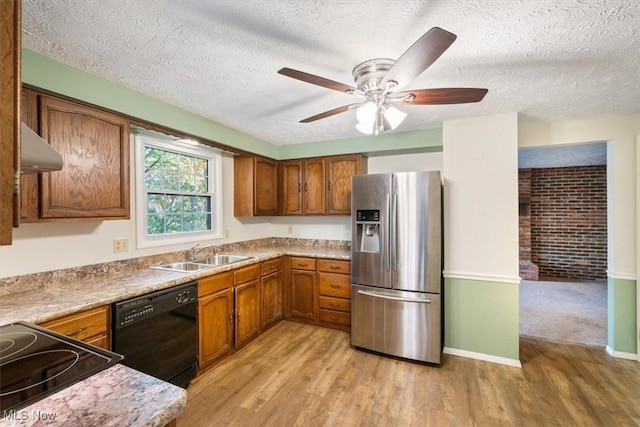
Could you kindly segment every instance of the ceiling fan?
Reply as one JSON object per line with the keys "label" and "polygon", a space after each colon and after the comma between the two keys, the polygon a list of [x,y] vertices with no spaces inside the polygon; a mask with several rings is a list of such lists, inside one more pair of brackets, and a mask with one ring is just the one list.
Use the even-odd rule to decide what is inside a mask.
{"label": "ceiling fan", "polygon": [[363,133],[376,135],[387,130],[396,128],[407,115],[397,108],[393,104],[420,105],[454,104],[480,102],[489,90],[474,88],[443,88],[408,90],[399,91],[424,71],[444,53],[456,39],[456,35],[438,27],[433,27],[422,36],[396,61],[386,58],[371,59],[356,66],[352,72],[356,86],[355,87],[304,72],[289,68],[282,68],[277,73],[302,81],[360,97],[364,101],[335,108],[301,120],[300,123],[308,123],[355,109],[358,122],[356,128]]}

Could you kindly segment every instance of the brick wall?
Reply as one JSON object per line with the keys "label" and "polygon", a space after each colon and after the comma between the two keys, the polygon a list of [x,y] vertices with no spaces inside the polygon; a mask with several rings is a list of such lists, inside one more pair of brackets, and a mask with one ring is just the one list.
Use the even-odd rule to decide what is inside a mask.
{"label": "brick wall", "polygon": [[539,268],[539,276],[591,280],[606,278],[607,259],[606,176],[606,165],[593,166],[535,169],[531,169],[531,205],[531,259]]}

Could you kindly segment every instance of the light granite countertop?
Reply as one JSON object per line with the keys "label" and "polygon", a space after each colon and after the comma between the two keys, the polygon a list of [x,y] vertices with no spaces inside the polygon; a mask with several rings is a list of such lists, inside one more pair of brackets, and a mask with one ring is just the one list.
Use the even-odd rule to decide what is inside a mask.
{"label": "light granite countertop", "polygon": [[0,306],[0,325],[11,323],[21,320],[37,324],[77,312],[120,301],[192,281],[200,278],[235,269],[285,255],[346,260],[350,260],[350,250],[340,249],[309,247],[285,247],[253,248],[233,253],[251,257],[250,259],[202,271],[185,273],[147,268],[142,268],[134,271],[106,274],[102,276],[83,279],[53,280],[40,288],[2,295],[3,302]]}
{"label": "light granite countertop", "polygon": [[0,425],[9,427],[20,426],[108,426],[149,427],[164,426],[177,417],[186,407],[187,391],[181,388],[122,365],[118,364],[26,407],[6,414],[5,418],[0,421]]}

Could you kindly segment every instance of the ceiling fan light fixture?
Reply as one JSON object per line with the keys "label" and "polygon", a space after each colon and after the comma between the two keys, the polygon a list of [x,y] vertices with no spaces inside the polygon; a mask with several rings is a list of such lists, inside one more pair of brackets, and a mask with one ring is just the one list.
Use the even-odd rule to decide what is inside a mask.
{"label": "ceiling fan light fixture", "polygon": [[359,122],[356,125],[356,129],[360,132],[364,134],[369,135],[373,134],[374,124],[373,122],[369,123]]}
{"label": "ceiling fan light fixture", "polygon": [[398,127],[407,116],[407,113],[404,112],[391,105],[384,111],[384,116],[393,130]]}
{"label": "ceiling fan light fixture", "polygon": [[367,101],[358,108],[356,112],[356,117],[359,122],[364,124],[368,126],[372,125],[376,119],[377,107],[376,103],[372,101]]}

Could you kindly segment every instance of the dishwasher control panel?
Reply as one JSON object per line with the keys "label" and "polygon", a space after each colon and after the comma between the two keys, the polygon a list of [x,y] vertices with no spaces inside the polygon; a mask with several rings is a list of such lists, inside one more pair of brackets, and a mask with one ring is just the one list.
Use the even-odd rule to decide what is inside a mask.
{"label": "dishwasher control panel", "polygon": [[113,324],[114,328],[120,328],[143,320],[152,317],[157,314],[175,310],[179,310],[181,306],[195,303],[197,299],[197,282],[192,282],[186,284],[159,291],[139,297],[113,304],[112,307]]}

